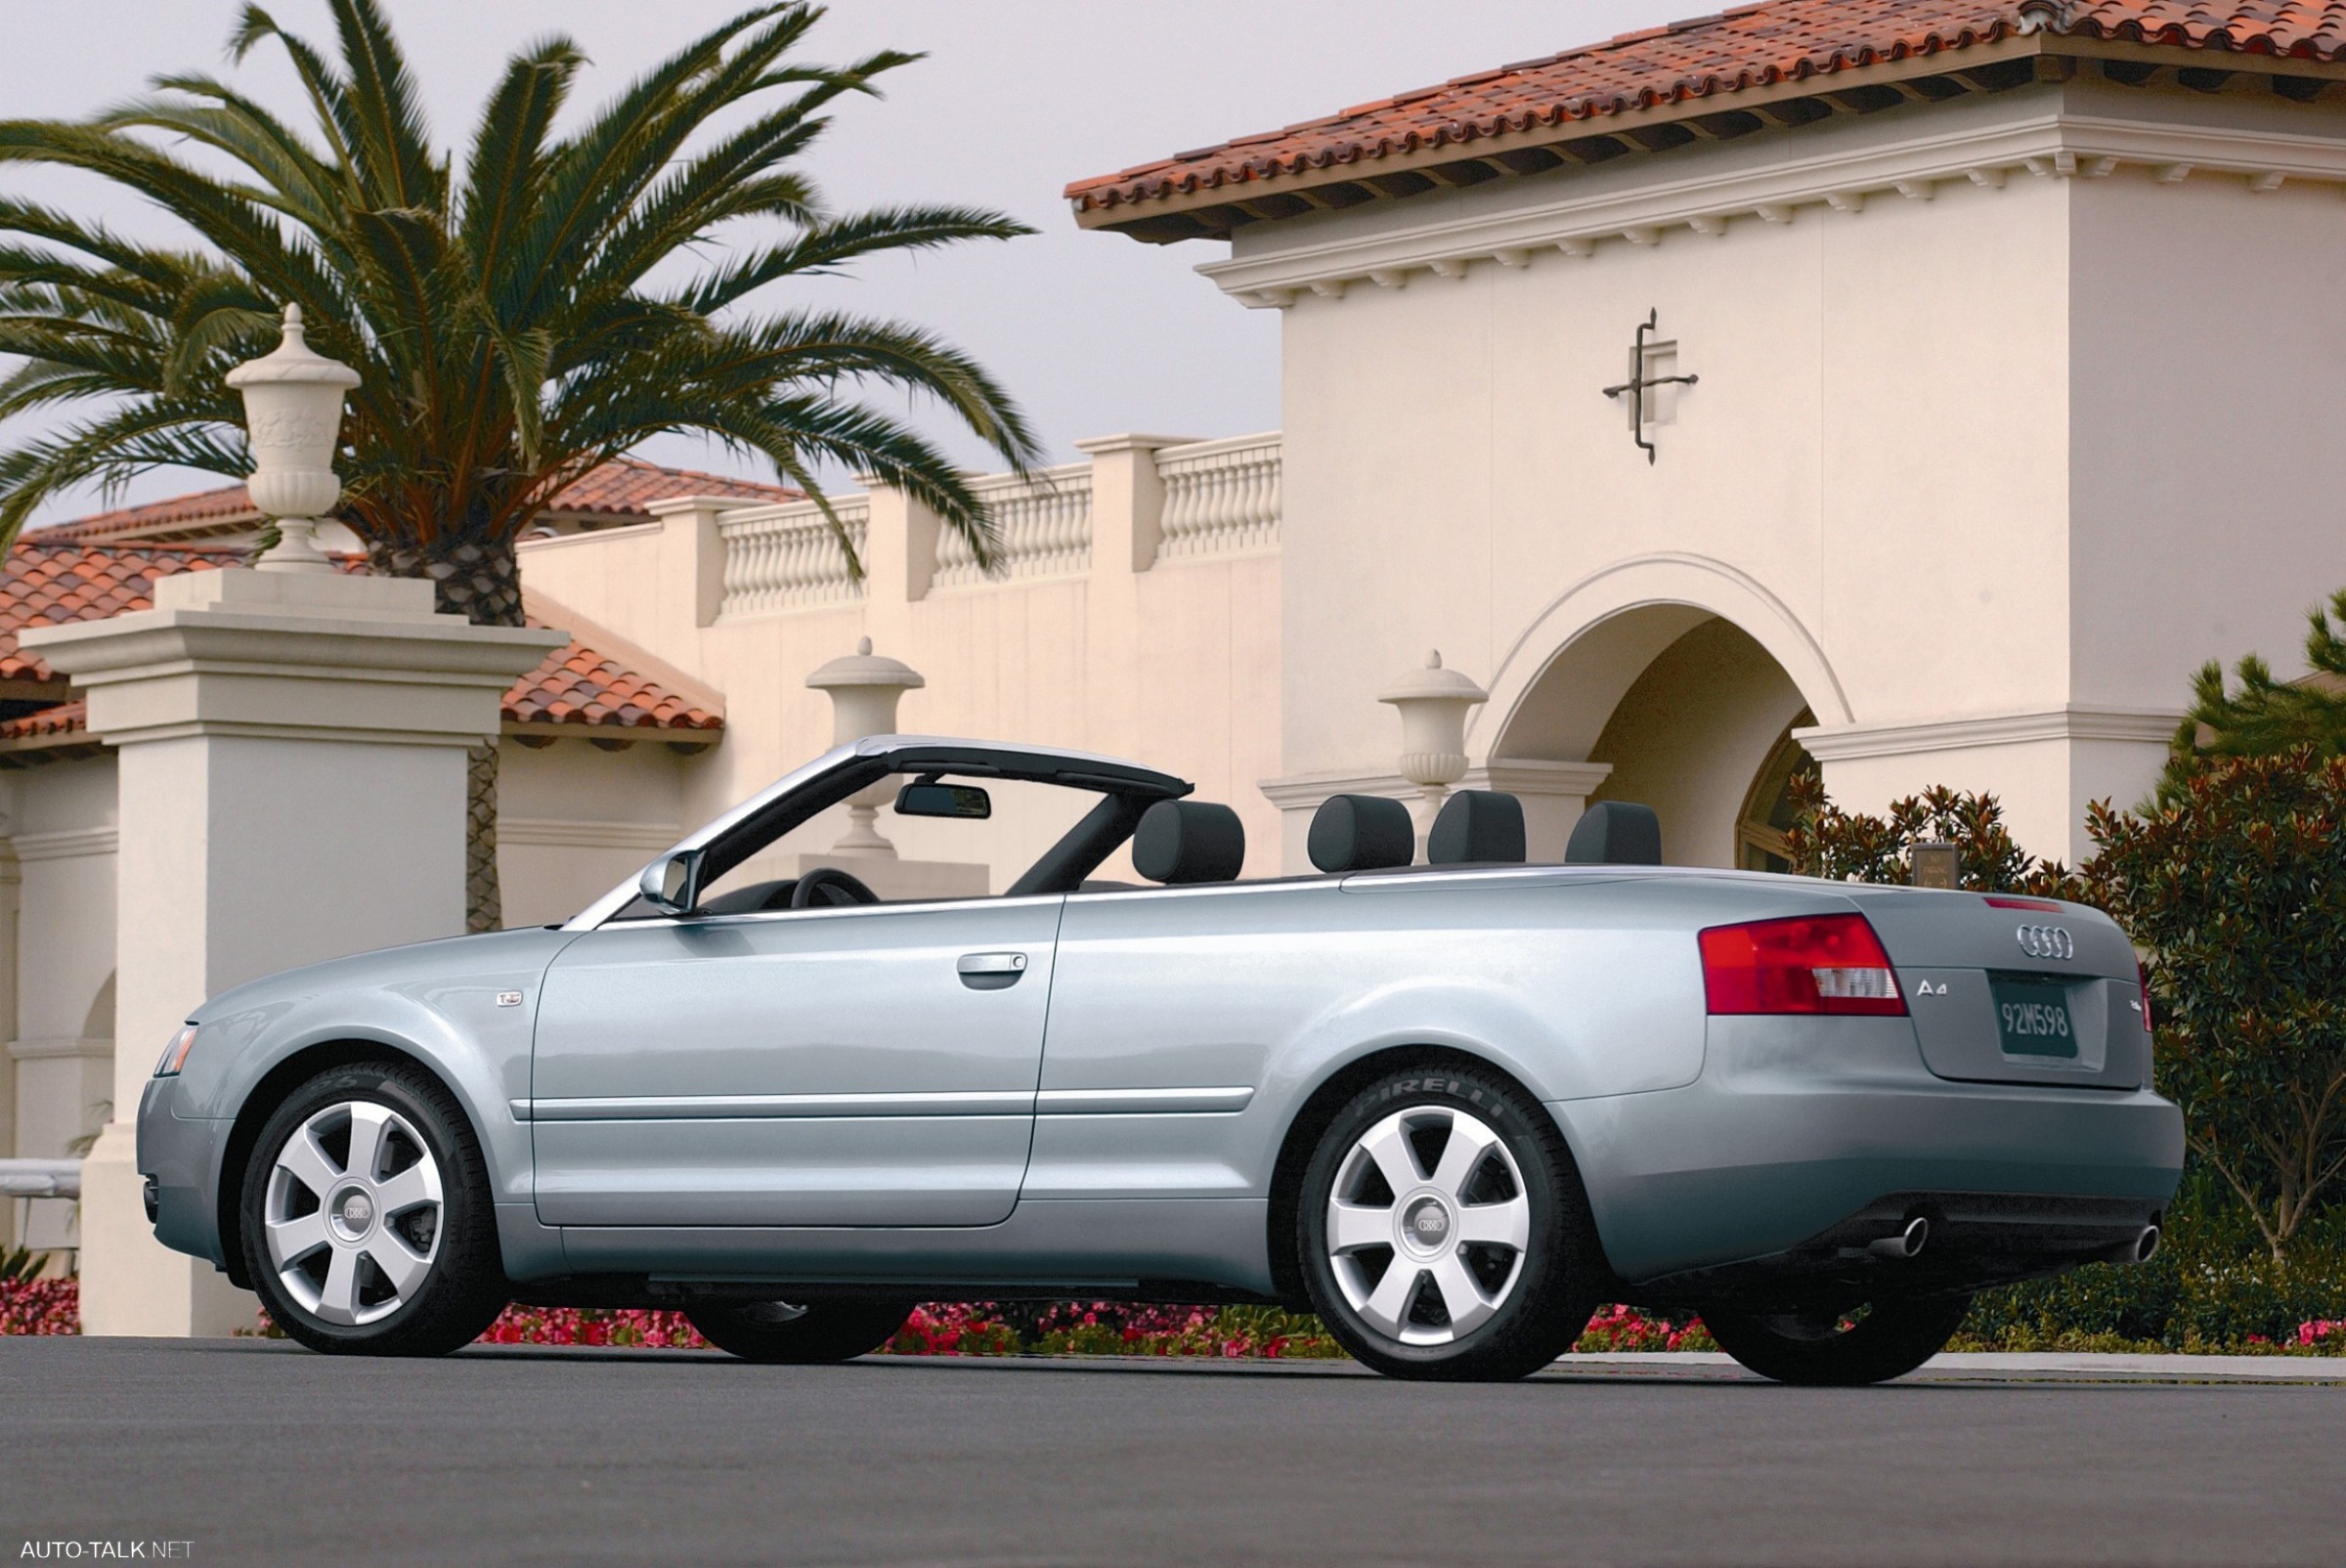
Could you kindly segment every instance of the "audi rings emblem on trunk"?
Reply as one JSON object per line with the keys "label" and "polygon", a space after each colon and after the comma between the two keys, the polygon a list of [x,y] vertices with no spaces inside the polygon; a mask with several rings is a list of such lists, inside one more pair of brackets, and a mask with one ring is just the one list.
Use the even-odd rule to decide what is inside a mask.
{"label": "audi rings emblem on trunk", "polygon": [[2074,956],[2074,943],[2070,933],[2064,927],[2024,925],[2018,928],[2018,940],[2023,951],[2032,958],[2067,960]]}

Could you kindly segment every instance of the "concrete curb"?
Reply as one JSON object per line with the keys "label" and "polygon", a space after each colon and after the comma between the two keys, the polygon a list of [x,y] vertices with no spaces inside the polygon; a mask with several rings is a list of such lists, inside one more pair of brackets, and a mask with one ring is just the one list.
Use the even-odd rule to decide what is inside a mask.
{"label": "concrete curb", "polygon": [[[2346,1357],[2086,1354],[1954,1353],[1938,1355],[1905,1379],[1909,1381],[1958,1382],[2048,1381],[2112,1383],[2215,1383],[2346,1385]],[[1543,1375],[1759,1380],[1721,1352],[1575,1354],[1561,1359]]]}

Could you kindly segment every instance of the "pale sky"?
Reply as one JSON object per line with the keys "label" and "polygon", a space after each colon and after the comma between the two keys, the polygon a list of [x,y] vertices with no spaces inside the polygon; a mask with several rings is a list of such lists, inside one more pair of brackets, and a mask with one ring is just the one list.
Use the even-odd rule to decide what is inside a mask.
{"label": "pale sky", "polygon": [[[1227,250],[1212,240],[1158,247],[1077,229],[1060,192],[1068,181],[1331,112],[1344,107],[1716,8],[1694,0],[837,0],[806,52],[828,63],[890,46],[930,57],[888,77],[887,100],[847,104],[808,161],[835,209],[909,200],[971,202],[1009,211],[1042,232],[1026,239],[871,264],[852,281],[813,284],[843,307],[929,325],[977,355],[1023,405],[1057,461],[1073,457],[1076,439],[1131,429],[1211,438],[1278,427],[1279,313],[1243,309],[1191,270]],[[567,31],[592,59],[572,103],[597,105],[683,41],[742,9],[735,0],[389,0],[444,146],[459,145],[505,57],[545,31]],[[9,5],[0,115],[74,117],[133,94],[156,71],[226,68],[222,46],[239,9],[233,0],[87,0],[40,6]],[[0,189],[62,202],[145,238],[169,234],[133,199],[96,181],[0,170]],[[280,60],[265,46],[231,78],[289,112],[300,109]],[[687,438],[667,438],[643,450],[654,460],[735,472],[744,464]],[[320,0],[268,0],[280,22],[330,48],[332,28]],[[200,474],[150,474],[118,500],[137,501],[219,483]],[[45,507],[36,524],[96,510],[103,498],[87,493]],[[997,468],[980,445],[962,436],[947,443],[963,461]],[[920,424],[944,439],[950,422],[915,411]],[[760,297],[775,309],[791,303],[788,284]]]}

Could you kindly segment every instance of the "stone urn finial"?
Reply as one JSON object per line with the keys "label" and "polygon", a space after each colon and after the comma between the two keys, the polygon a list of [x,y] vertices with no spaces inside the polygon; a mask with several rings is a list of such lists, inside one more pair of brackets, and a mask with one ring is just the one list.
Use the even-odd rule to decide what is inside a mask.
{"label": "stone urn finial", "polygon": [[1439,650],[1429,651],[1423,667],[1401,675],[1379,695],[1378,701],[1394,706],[1402,720],[1403,742],[1398,768],[1406,779],[1418,786],[1424,798],[1424,821],[1429,825],[1449,788],[1466,774],[1468,764],[1463,734],[1468,710],[1488,700],[1488,693],[1463,674],[1444,668]]}
{"label": "stone urn finial", "polygon": [[333,563],[316,548],[313,537],[317,522],[338,502],[342,486],[332,467],[346,393],[362,381],[356,370],[308,349],[300,306],[286,305],[281,344],[267,356],[239,365],[226,375],[226,384],[242,395],[254,469],[247,485],[254,506],[277,523],[281,539],[255,565],[262,571],[333,571]]}
{"label": "stone urn finial", "polygon": [[[847,745],[869,736],[896,732],[896,712],[903,692],[925,686],[925,676],[903,662],[874,653],[871,637],[859,637],[855,654],[830,660],[806,676],[805,685],[827,693],[833,704],[835,745]],[[896,849],[875,829],[878,807],[891,798],[894,786],[884,779],[849,798],[850,829],[834,847],[835,851],[894,857]]]}

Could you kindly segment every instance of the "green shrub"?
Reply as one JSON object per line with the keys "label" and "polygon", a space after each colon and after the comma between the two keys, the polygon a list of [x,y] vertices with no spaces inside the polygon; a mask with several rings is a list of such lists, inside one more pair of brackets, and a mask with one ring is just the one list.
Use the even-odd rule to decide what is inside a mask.
{"label": "green shrub", "polygon": [[2346,1217],[2332,1209],[2308,1226],[2286,1262],[2273,1259],[2255,1223],[2215,1174],[2199,1165],[2188,1174],[2168,1214],[2167,1240],[2150,1263],[2133,1266],[2091,1264],[2064,1276],[1982,1291],[1966,1322],[1962,1348],[2020,1350],[2145,1349],[2178,1351],[2235,1351],[2268,1345],[2346,1352],[2346,1334],[2302,1340],[2304,1328],[2346,1319]]}
{"label": "green shrub", "polygon": [[2190,1148],[2239,1198],[2274,1260],[2291,1251],[2299,1230],[2346,1172],[2346,761],[2305,746],[2270,756],[2177,755],[2156,803],[2138,814],[2092,806],[2088,824],[2099,852],[2080,872],[2075,893],[2108,910],[2145,952],[2158,1029],[2157,1086],[2183,1106]]}

